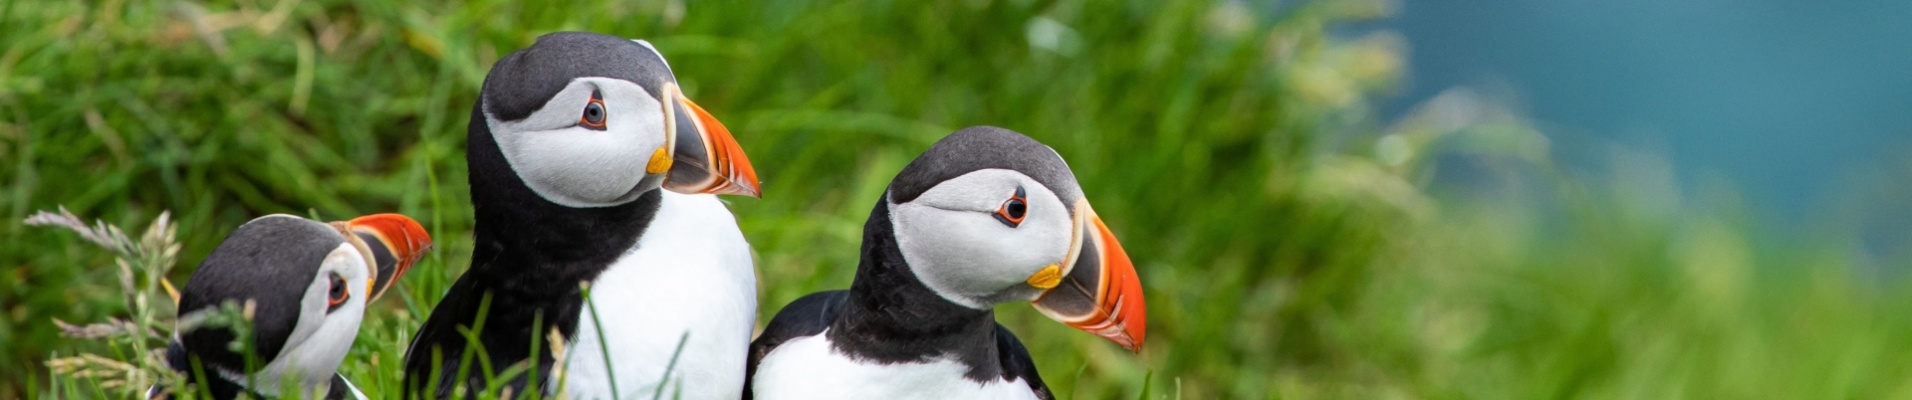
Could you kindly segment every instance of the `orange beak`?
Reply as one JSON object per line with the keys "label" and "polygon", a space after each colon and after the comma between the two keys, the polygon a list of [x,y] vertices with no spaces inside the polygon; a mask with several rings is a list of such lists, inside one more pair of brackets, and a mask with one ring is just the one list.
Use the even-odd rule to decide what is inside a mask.
{"label": "orange beak", "polygon": [[345,231],[350,232],[363,242],[373,263],[373,278],[368,283],[370,296],[367,301],[376,300],[404,275],[408,269],[424,256],[433,244],[432,239],[418,222],[401,214],[385,213],[359,217],[343,223]]}
{"label": "orange beak", "polygon": [[698,105],[684,96],[674,84],[667,84],[666,94],[667,134],[671,135],[671,163],[663,184],[663,188],[679,193],[737,195],[761,198],[760,184],[754,169],[740,146],[724,125]]}
{"label": "orange beak", "polygon": [[1039,296],[1032,305],[1047,316],[1072,327],[1101,336],[1133,352],[1139,352],[1146,335],[1146,309],[1141,283],[1130,259],[1108,227],[1094,213],[1085,200],[1077,203],[1078,214],[1074,236],[1079,244],[1078,251],[1062,264],[1068,269],[1058,285]]}

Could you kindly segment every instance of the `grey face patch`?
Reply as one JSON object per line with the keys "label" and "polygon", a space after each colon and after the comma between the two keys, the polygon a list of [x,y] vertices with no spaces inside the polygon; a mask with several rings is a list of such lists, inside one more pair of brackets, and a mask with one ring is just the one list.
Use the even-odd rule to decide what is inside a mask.
{"label": "grey face patch", "polygon": [[[255,380],[262,382],[278,382],[286,378],[293,379],[303,387],[310,388],[328,381],[341,364],[355,339],[369,296],[367,284],[373,279],[364,255],[352,244],[340,243],[325,259],[305,289],[298,321],[286,340],[282,350],[254,375]],[[333,275],[342,278],[347,297],[337,309],[328,312]],[[253,389],[269,395],[279,394],[278,385],[261,385]]]}
{"label": "grey face patch", "polygon": [[[642,87],[623,80],[597,77],[577,78],[533,114],[514,121],[503,121],[487,115],[489,130],[510,168],[525,185],[547,201],[573,208],[604,207],[630,202],[646,191],[656,189],[661,182],[661,176],[646,173],[646,164],[652,154],[667,144],[662,104]],[[588,129],[575,124],[593,92],[601,94],[606,115],[603,130]]]}
{"label": "grey face patch", "polygon": [[558,32],[542,36],[531,46],[508,55],[496,62],[484,83],[482,98],[486,111],[501,121],[516,121],[532,114],[575,79],[582,77],[601,77],[629,81],[642,87],[655,98],[664,82],[676,82],[669,67],[656,49],[646,44],[614,36],[585,32]]}
{"label": "grey face patch", "polygon": [[[996,303],[1033,300],[1042,291],[1025,283],[1030,276],[1050,265],[1059,265],[1071,254],[1072,214],[1052,191],[1019,172],[994,168],[975,171],[949,180],[930,189],[911,202],[891,205],[891,214],[898,248],[919,281],[942,297],[958,304],[977,309],[989,309]],[[994,214],[1019,187],[1025,190],[1027,213],[1021,224],[1012,227],[999,221]]]}

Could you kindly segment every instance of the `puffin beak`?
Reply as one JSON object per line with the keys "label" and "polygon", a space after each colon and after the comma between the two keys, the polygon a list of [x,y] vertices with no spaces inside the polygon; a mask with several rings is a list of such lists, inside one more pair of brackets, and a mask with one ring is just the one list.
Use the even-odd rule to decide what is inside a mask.
{"label": "puffin beak", "polygon": [[1145,339],[1146,313],[1141,283],[1130,259],[1111,232],[1084,200],[1077,203],[1078,214],[1073,237],[1079,247],[1061,265],[1065,269],[1059,282],[1052,279],[1038,279],[1044,272],[1031,277],[1030,283],[1038,287],[1053,285],[1031,304],[1048,317],[1075,328],[1098,335],[1133,352],[1138,352]]}
{"label": "puffin beak", "polygon": [[685,194],[717,194],[738,195],[761,198],[760,183],[744,152],[724,125],[698,105],[684,96],[675,84],[666,84],[666,112],[669,158],[660,160],[661,153],[654,156],[647,171],[655,173],[666,169],[656,167],[661,163],[669,166],[662,188]]}
{"label": "puffin beak", "polygon": [[433,244],[432,240],[420,224],[412,219],[400,214],[386,213],[359,217],[344,223],[344,230],[353,234],[364,246],[373,262],[373,278],[368,281],[369,302],[377,299],[405,274],[407,270],[426,254]]}

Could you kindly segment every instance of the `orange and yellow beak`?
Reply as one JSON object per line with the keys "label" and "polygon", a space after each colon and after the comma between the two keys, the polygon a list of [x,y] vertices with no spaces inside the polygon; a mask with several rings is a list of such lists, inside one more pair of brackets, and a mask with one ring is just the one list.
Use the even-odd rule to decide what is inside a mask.
{"label": "orange and yellow beak", "polygon": [[1146,336],[1146,309],[1140,280],[1128,256],[1107,226],[1094,213],[1086,201],[1079,201],[1074,238],[1079,250],[1063,262],[1060,280],[1031,278],[1031,285],[1051,287],[1031,304],[1047,316],[1072,327],[1101,336],[1133,352],[1139,352]]}
{"label": "orange and yellow beak", "polygon": [[661,148],[647,166],[647,172],[656,173],[668,171],[663,183],[665,189],[680,193],[734,195],[761,197],[760,183],[754,169],[740,146],[724,125],[698,105],[684,96],[675,84],[666,84],[665,99],[668,155]]}
{"label": "orange and yellow beak", "polygon": [[335,226],[343,225],[341,231],[351,233],[363,246],[372,262],[372,278],[368,282],[369,302],[377,299],[405,274],[408,269],[424,256],[433,244],[432,239],[418,222],[401,214],[385,213],[359,217],[343,223],[335,222]]}

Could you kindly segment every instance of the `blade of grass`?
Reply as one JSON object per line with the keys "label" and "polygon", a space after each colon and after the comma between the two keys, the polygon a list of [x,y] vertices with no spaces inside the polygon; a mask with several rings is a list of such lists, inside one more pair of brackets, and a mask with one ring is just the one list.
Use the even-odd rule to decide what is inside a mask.
{"label": "blade of grass", "polygon": [[600,352],[605,366],[606,376],[612,395],[612,400],[618,400],[621,395],[617,386],[617,381],[609,348],[608,341],[604,334],[598,312],[591,298],[591,285],[587,282],[580,285],[586,306],[590,315],[600,348]]}
{"label": "blade of grass", "polygon": [[670,377],[688,340],[689,332],[681,333],[680,338],[666,367],[658,382],[658,386],[653,395],[654,400],[661,400],[667,383],[671,381]]}

